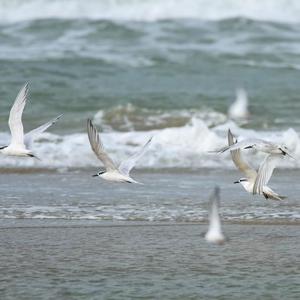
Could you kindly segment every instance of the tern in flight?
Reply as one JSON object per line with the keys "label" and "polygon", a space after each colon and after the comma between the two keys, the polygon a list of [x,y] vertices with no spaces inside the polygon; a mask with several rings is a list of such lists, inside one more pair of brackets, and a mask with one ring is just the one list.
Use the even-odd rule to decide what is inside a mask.
{"label": "tern in flight", "polygon": [[10,111],[8,123],[11,133],[11,141],[9,145],[0,147],[0,153],[9,156],[15,156],[36,157],[33,152],[29,149],[34,139],[40,134],[46,130],[58,120],[62,115],[61,115],[38,127],[25,134],[23,129],[22,118],[23,111],[27,101],[28,91],[28,82],[20,91],[16,98],[14,103]]}
{"label": "tern in flight", "polygon": [[88,136],[92,150],[93,150],[97,157],[103,164],[106,170],[105,171],[101,171],[94,175],[94,177],[98,176],[108,181],[116,182],[139,183],[130,177],[130,172],[137,162],[143,155],[150,144],[152,137],[146,143],[141,149],[126,160],[121,163],[118,168],[113,161],[105,151],[97,130],[89,118],[87,121],[87,128]]}
{"label": "tern in flight", "polygon": [[212,196],[211,194],[210,201],[209,224],[209,228],[206,234],[205,233],[205,238],[207,242],[212,243],[219,244],[219,245],[224,243],[226,239],[222,232],[221,226],[221,222],[219,212],[220,193],[220,189],[217,185],[214,190]]}
{"label": "tern in flight", "polygon": [[248,103],[248,99],[246,91],[243,89],[237,89],[236,94],[236,98],[235,102],[231,105],[228,111],[228,115],[231,119],[236,120],[246,120],[249,118]]}
{"label": "tern in flight", "polygon": [[[247,163],[243,158],[241,154],[241,151],[238,147],[238,149],[230,151],[232,159],[237,168],[246,176],[233,183],[240,183],[244,188],[247,192],[255,194],[263,195],[267,199],[282,200],[286,197],[280,195],[276,193],[270,188],[267,185],[278,162],[282,158],[281,154],[268,154],[261,164],[259,168],[258,172]],[[229,146],[236,144],[237,142],[229,128],[228,133],[228,142]]]}
{"label": "tern in flight", "polygon": [[283,145],[279,145],[271,142],[259,139],[253,138],[249,138],[224,147],[216,151],[211,151],[214,152],[221,153],[225,152],[229,150],[246,149],[253,149],[270,154],[278,154],[284,156],[289,155],[292,159],[293,157],[289,154],[288,150],[289,151],[287,147]]}

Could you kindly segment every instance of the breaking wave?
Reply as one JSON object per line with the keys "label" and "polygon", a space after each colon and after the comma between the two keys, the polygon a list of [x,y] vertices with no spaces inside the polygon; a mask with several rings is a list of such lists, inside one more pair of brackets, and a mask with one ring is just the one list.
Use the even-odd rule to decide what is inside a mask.
{"label": "breaking wave", "polygon": [[[144,157],[139,162],[137,168],[153,168],[157,169],[164,168],[234,168],[229,153],[217,154],[209,152],[227,145],[227,131],[229,127],[241,139],[249,137],[256,137],[286,144],[295,158],[300,158],[300,141],[298,133],[293,128],[283,131],[262,131],[246,129],[229,120],[221,124],[212,126],[198,117],[194,116],[183,126],[154,129],[152,124],[140,131],[134,130],[124,132],[120,131],[104,131],[101,135],[104,145],[116,163],[130,156],[153,135],[153,141]],[[45,132],[33,145],[33,151],[41,160],[27,158],[1,157],[0,166],[5,167],[63,168],[82,168],[101,165],[91,150],[86,133],[77,133],[69,135],[57,135]],[[264,157],[264,153],[254,153],[249,151],[244,155],[253,163],[258,165]],[[287,158],[282,160],[281,166],[289,168],[300,168],[300,162]],[[6,133],[0,133],[1,144],[7,144],[10,136]],[[129,126],[138,126],[139,121],[135,121]]]}

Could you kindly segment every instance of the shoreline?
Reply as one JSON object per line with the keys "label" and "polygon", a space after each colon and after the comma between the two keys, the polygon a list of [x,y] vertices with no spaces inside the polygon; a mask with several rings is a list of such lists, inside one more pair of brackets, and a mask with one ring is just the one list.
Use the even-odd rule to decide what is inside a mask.
{"label": "shoreline", "polygon": [[[0,219],[0,231],[4,230],[17,229],[34,229],[38,228],[42,229],[55,228],[97,228],[140,227],[185,227],[196,226],[203,227],[208,226],[208,221],[198,222],[164,222],[126,221],[120,222],[102,221],[80,220],[52,219]],[[300,226],[300,220],[250,220],[244,221],[238,220],[240,221],[222,221],[223,227],[234,225],[245,226]],[[9,220],[15,223],[10,226],[4,226],[3,221],[5,220]],[[16,224],[17,223],[22,223],[24,224]],[[25,223],[31,223],[27,225]]]}

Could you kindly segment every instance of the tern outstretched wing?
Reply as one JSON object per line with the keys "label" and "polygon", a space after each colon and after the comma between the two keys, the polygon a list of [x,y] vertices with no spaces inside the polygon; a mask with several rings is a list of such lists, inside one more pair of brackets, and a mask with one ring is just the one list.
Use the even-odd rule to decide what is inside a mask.
{"label": "tern outstretched wing", "polygon": [[120,164],[119,169],[120,173],[124,175],[129,176],[129,174],[132,169],[136,164],[139,159],[143,156],[146,151],[152,140],[152,137],[151,137],[142,148],[126,160],[124,161]]}
{"label": "tern outstretched wing", "polygon": [[40,126],[36,128],[25,134],[24,138],[24,142],[26,146],[26,147],[30,147],[30,146],[32,142],[37,136],[45,131],[51,126],[57,122],[61,117],[63,115],[59,115],[59,116]]}
{"label": "tern outstretched wing", "polygon": [[25,105],[27,100],[28,90],[28,84],[27,82],[21,90],[20,90],[10,111],[8,124],[11,132],[11,144],[24,146],[24,131],[22,121],[22,116]]}
{"label": "tern outstretched wing", "polygon": [[263,187],[267,185],[271,177],[275,167],[276,167],[281,156],[280,154],[269,154],[264,160],[261,164],[259,168],[258,173],[253,189],[253,194],[262,194],[263,192]]}
{"label": "tern outstretched wing", "polygon": [[221,223],[219,213],[220,192],[220,189],[217,185],[214,190],[209,200],[210,202],[209,222],[209,230],[218,232],[221,231]]}
{"label": "tern outstretched wing", "polygon": [[[256,178],[257,174],[256,170],[251,167],[243,158],[241,154],[241,150],[239,149],[235,150],[232,150],[230,151],[232,159],[237,168],[243,173],[244,173],[246,177],[250,179],[250,178],[254,180]],[[234,137],[229,128],[228,133],[228,142],[229,146],[231,146],[237,143],[237,141]]]}
{"label": "tern outstretched wing", "polygon": [[116,166],[112,160],[105,151],[104,149],[97,130],[92,123],[92,122],[89,118],[87,121],[87,128],[88,136],[92,150],[93,150],[97,157],[103,164],[105,167],[107,171],[111,171],[118,170]]}

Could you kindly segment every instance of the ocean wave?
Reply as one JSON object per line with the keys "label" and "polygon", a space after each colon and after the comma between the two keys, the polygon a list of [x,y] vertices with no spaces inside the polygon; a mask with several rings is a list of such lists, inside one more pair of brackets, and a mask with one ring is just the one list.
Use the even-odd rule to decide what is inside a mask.
{"label": "ocean wave", "polygon": [[130,103],[125,104],[127,105],[120,105],[104,110],[99,110],[94,117],[95,124],[101,125],[103,129],[121,131],[144,131],[175,127],[181,127],[188,124],[193,118],[203,120],[208,127],[216,126],[223,123],[227,120],[227,116],[219,112],[208,109],[195,109],[173,110],[168,110],[141,108]]}
{"label": "ocean wave", "polygon": [[[230,157],[230,153],[217,154],[209,152],[227,144],[227,131],[229,127],[240,139],[254,137],[275,141],[286,145],[295,158],[300,159],[300,141],[298,133],[292,128],[285,131],[257,131],[240,127],[232,121],[228,121],[223,124],[209,128],[205,122],[197,118],[194,118],[185,126],[144,131],[112,132],[104,132],[100,135],[107,150],[116,162],[125,159],[136,151],[153,135],[153,141],[145,155],[138,164],[136,168],[193,168],[218,168],[225,169],[234,167]],[[77,133],[69,135],[57,135],[44,132],[34,144],[33,151],[42,161],[30,158],[1,157],[0,166],[7,167],[60,168],[73,168],[96,167],[101,165],[90,148],[86,133]],[[244,154],[256,167],[266,154],[260,153],[254,153],[250,151]],[[279,166],[287,168],[300,168],[299,160],[284,158]],[[7,144],[10,136],[6,133],[1,133],[0,138],[3,144]]]}
{"label": "ocean wave", "polygon": [[142,1],[138,0],[104,0],[100,1],[92,0],[88,1],[74,0],[10,0],[2,0],[0,3],[0,20],[3,22],[15,22],[27,20],[31,20],[52,18],[73,19],[80,19],[84,18],[89,19],[126,20],[135,21],[152,21],[168,19],[188,19],[219,20],[237,17],[243,17],[256,20],[262,20],[284,22],[300,22],[300,2],[296,0],[253,0],[249,1],[231,0],[217,0],[213,1],[205,0],[184,0],[180,1],[172,0],[146,0]]}

